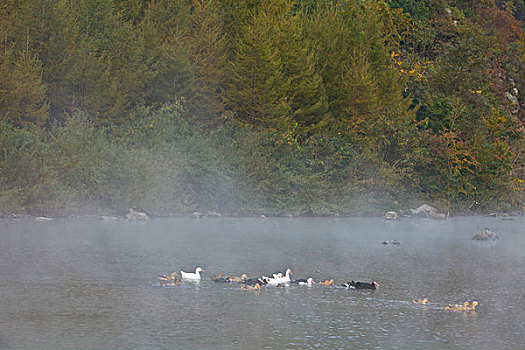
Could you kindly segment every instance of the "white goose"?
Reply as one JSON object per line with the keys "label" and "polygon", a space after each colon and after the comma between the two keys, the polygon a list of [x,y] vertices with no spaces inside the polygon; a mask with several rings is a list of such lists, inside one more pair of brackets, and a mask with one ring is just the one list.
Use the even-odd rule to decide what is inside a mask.
{"label": "white goose", "polygon": [[284,277],[282,277],[282,282],[286,283],[291,281],[290,275],[292,275],[293,274],[291,269],[289,267],[286,271],[286,273]]}
{"label": "white goose", "polygon": [[281,273],[277,274],[274,274],[274,278],[266,277],[267,276],[262,276],[262,279],[267,281],[268,284],[276,284],[287,283],[291,281],[290,276],[292,273],[291,269],[287,269],[286,271],[286,275],[284,276],[283,277]]}
{"label": "white goose", "polygon": [[200,274],[200,272],[204,272],[204,271],[201,267],[197,267],[195,271],[195,273],[186,272],[182,271],[181,272],[182,279],[199,280],[201,279]]}

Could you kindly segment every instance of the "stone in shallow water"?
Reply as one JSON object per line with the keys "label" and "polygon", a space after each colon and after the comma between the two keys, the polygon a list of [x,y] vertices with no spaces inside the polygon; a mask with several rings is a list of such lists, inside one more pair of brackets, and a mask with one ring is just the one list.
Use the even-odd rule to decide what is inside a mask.
{"label": "stone in shallow water", "polygon": [[127,215],[126,216],[126,220],[131,221],[145,221],[149,220],[149,217],[147,215],[147,214],[140,212],[132,210],[134,209],[129,209],[129,211]]}
{"label": "stone in shallow water", "polygon": [[475,240],[490,241],[499,239],[498,235],[490,230],[489,228],[481,228],[483,229],[478,229],[475,233],[472,239]]}
{"label": "stone in shallow water", "polygon": [[388,240],[384,241],[380,244],[387,245],[400,245],[401,243],[399,241],[395,240]]}
{"label": "stone in shallow water", "polygon": [[110,216],[100,216],[99,219],[104,222],[115,222],[119,221],[119,219],[118,217]]}
{"label": "stone in shallow water", "polygon": [[390,211],[385,213],[385,218],[389,220],[394,220],[398,218],[398,216],[397,212],[393,211]]}
{"label": "stone in shallow water", "polygon": [[430,218],[431,219],[446,219],[446,215],[442,213],[438,213],[436,208],[426,204],[422,205],[416,209],[411,209],[412,213],[413,216]]}
{"label": "stone in shallow water", "polygon": [[45,217],[36,217],[35,219],[36,221],[40,221],[44,222],[46,221],[50,221],[54,220],[53,218]]}

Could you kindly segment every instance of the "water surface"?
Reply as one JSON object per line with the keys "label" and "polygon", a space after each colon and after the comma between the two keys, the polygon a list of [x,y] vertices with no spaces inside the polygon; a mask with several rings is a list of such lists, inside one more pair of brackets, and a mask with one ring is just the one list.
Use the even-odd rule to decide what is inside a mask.
{"label": "water surface", "polygon": [[[0,349],[297,349],[319,348],[400,349],[525,349],[524,289],[525,271],[525,220],[519,217],[510,222],[499,218],[455,218],[447,221],[403,220],[395,222],[366,218],[222,218],[202,220],[180,219],[156,219],[146,223],[109,223],[81,220],[56,220],[48,223],[29,220],[0,220]],[[377,281],[381,287],[375,291],[356,291],[323,286],[278,288],[267,287],[260,293],[242,291],[237,284],[216,284],[209,280],[209,275],[220,273],[256,276],[283,271],[290,266],[297,278],[334,279],[338,285],[350,280]],[[201,283],[185,283],[176,287],[160,287],[155,280],[157,275],[182,270],[189,271],[200,265],[205,269]],[[475,312],[464,313],[446,312],[441,307],[448,303],[460,303],[466,300],[477,300],[480,304]],[[500,235],[500,240],[492,243],[471,241],[474,230],[487,226]],[[425,307],[413,304],[411,299],[429,297],[431,304]],[[400,246],[385,246],[380,243],[388,239],[400,240]]]}

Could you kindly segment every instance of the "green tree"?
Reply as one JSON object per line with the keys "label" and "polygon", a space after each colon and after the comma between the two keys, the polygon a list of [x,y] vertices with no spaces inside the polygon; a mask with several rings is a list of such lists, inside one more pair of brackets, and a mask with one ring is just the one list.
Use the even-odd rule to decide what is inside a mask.
{"label": "green tree", "polygon": [[263,126],[267,128],[281,128],[287,124],[291,114],[289,100],[285,93],[284,89],[286,78],[283,72],[283,65],[275,41],[276,35],[272,11],[278,11],[279,7],[274,7],[275,2],[269,2],[264,9],[252,16],[251,20],[245,24],[238,39],[231,67],[232,80],[229,84],[225,94],[226,104],[235,114],[235,118],[241,122]]}
{"label": "green tree", "polygon": [[328,102],[324,88],[324,82],[317,69],[315,52],[311,41],[308,37],[305,29],[307,12],[304,8],[297,10],[290,4],[283,4],[283,11],[277,12],[274,21],[279,32],[279,49],[283,73],[286,83],[284,92],[289,99],[293,120],[301,126],[306,128],[314,126],[324,118],[328,110]]}
{"label": "green tree", "polygon": [[0,115],[8,119],[14,124],[20,126],[36,125],[40,126],[44,125],[48,116],[48,103],[46,97],[46,86],[42,80],[42,63],[32,51],[31,46],[31,41],[28,34],[26,38],[26,45],[24,49],[15,53],[13,47],[7,49],[2,52],[0,58],[0,104]]}
{"label": "green tree", "polygon": [[228,56],[225,28],[223,18],[223,10],[219,0],[191,0],[191,13],[189,19],[190,26],[188,36],[185,41],[195,74],[192,80],[194,93],[193,110],[204,122],[210,121],[222,113],[223,107],[221,98]]}

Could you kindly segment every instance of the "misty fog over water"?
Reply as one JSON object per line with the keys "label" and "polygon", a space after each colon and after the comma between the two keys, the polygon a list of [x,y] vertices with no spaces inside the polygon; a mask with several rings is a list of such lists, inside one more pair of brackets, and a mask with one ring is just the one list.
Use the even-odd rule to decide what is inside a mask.
{"label": "misty fog over water", "polygon": [[[326,348],[393,349],[525,349],[525,267],[525,220],[520,216],[509,222],[501,218],[465,217],[440,221],[404,219],[392,222],[377,218],[275,218],[155,219],[145,223],[123,222],[105,223],[94,220],[57,220],[50,222],[36,222],[32,220],[0,220],[0,349],[282,349]],[[212,282],[209,277],[221,273],[236,276],[245,273],[253,277],[285,271],[290,266],[295,278],[334,279],[336,287],[316,285],[312,287],[292,285],[283,289],[267,286],[259,293],[241,290],[239,284],[220,284]],[[205,270],[202,281],[169,287],[158,285],[157,275],[192,270],[201,265]],[[348,290],[337,286],[350,280],[377,281],[381,287],[374,291]],[[474,231],[487,226],[501,237],[496,242],[478,242],[471,239]],[[448,312],[443,310],[443,304],[479,301],[476,312]],[[429,306],[415,305],[412,299],[430,298]],[[402,245],[381,245],[382,240],[398,239]]]}

